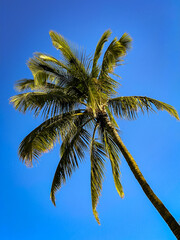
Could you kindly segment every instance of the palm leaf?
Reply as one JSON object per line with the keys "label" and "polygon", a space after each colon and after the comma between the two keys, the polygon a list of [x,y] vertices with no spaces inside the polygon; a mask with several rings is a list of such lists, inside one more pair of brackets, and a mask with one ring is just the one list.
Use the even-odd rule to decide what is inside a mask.
{"label": "palm leaf", "polygon": [[76,113],[80,113],[80,111],[76,111],[76,112],[68,113],[53,117],[47,120],[40,125],[27,135],[21,143],[19,147],[19,155],[20,159],[22,159],[23,163],[25,160],[26,165],[32,165],[32,159],[37,160],[41,155],[41,154],[50,150],[54,147],[55,142],[60,139],[60,137],[64,132],[65,130],[73,125],[73,121],[74,115]]}
{"label": "palm leaf", "polygon": [[105,53],[104,56],[102,64],[102,74],[103,72],[107,74],[108,73],[113,72],[114,66],[115,68],[120,61],[121,61],[120,57],[124,56],[125,52],[124,53],[124,48],[120,43],[116,37],[111,43]]}
{"label": "palm leaf", "polygon": [[143,114],[146,111],[155,111],[154,108],[158,110],[163,110],[167,111],[170,115],[175,117],[175,118],[179,120],[179,117],[177,112],[174,107],[170,105],[165,103],[148,97],[136,96],[130,96],[126,97],[121,97],[110,99],[108,102],[109,107],[113,110],[116,116],[120,116],[121,118],[130,119],[136,119],[138,115],[138,111],[142,111]]}
{"label": "palm leaf", "polygon": [[108,30],[104,32],[99,41],[96,47],[96,48],[93,60],[92,73],[92,77],[96,78],[98,77],[99,69],[97,66],[97,63],[102,53],[102,50],[104,46],[105,42],[107,42],[109,37],[110,37],[111,33],[111,32],[112,31]]}
{"label": "palm leaf", "polygon": [[38,116],[41,111],[42,110],[43,110],[43,114],[46,119],[50,114],[51,116],[55,115],[60,114],[63,112],[67,112],[73,109],[74,105],[76,101],[76,98],[67,94],[62,90],[64,89],[53,89],[49,88],[49,89],[46,87],[43,92],[38,91],[19,94],[12,97],[11,96],[10,102],[14,104],[15,109],[19,111],[24,113],[28,110],[33,111],[35,112],[35,116]]}
{"label": "palm leaf", "polygon": [[101,70],[99,77],[99,81],[102,86],[103,91],[106,91],[107,88],[111,94],[115,94],[116,93],[114,90],[118,85],[118,83],[113,79],[109,76],[109,73],[114,74],[114,70],[116,66],[120,65],[120,62],[124,61],[121,59],[126,55],[127,51],[130,47],[131,43],[131,39],[129,35],[125,33],[119,40],[116,38],[113,40],[107,49],[104,55],[102,63]]}
{"label": "palm leaf", "polygon": [[129,49],[131,45],[131,38],[126,32],[119,40],[116,38],[113,40],[105,52],[102,64],[102,70],[100,76],[100,78],[105,74],[113,72],[115,67],[122,61],[122,57],[124,57]]}
{"label": "palm leaf", "polygon": [[114,69],[114,68],[119,60],[120,62],[119,56],[121,53],[123,48],[117,39],[116,37],[111,43],[105,53],[103,59],[101,70],[100,74],[98,78],[99,79],[99,83],[101,86],[103,92],[105,92],[110,95],[110,94],[114,94],[116,93],[114,89],[118,86],[118,82],[113,79],[109,76],[109,73],[113,73]]}
{"label": "palm leaf", "polygon": [[84,80],[87,78],[88,74],[82,62],[78,59],[68,43],[64,38],[63,36],[53,31],[50,31],[50,35],[53,45],[58,49],[59,49],[62,54],[62,55],[67,62],[67,64],[70,69],[71,74],[72,74],[79,79],[83,79]]}
{"label": "palm leaf", "polygon": [[99,225],[100,223],[98,215],[96,208],[98,203],[99,197],[101,193],[102,187],[102,183],[104,175],[104,163],[105,161],[103,157],[107,156],[106,155],[104,147],[104,145],[100,143],[95,140],[95,133],[97,126],[96,124],[90,146],[90,151],[91,169],[91,191],[92,207],[94,216]]}
{"label": "palm leaf", "polygon": [[[65,137],[61,146],[61,158],[56,170],[53,180],[51,188],[51,192],[50,197],[54,205],[55,205],[55,194],[57,190],[61,188],[62,184],[65,183],[67,178],[71,176],[73,171],[78,167],[79,167],[78,160],[78,158],[81,162],[84,157],[85,151],[87,149],[87,145],[89,142],[90,135],[83,127],[92,119],[88,119],[87,121],[77,128],[75,123],[73,126],[68,132]],[[81,119],[77,119],[78,122],[83,122],[82,119],[83,121],[82,114],[80,118]],[[87,119],[87,116],[85,116],[85,119]]]}
{"label": "palm leaf", "polygon": [[110,162],[111,162],[112,172],[116,189],[121,198],[125,197],[124,196],[123,188],[120,181],[120,175],[121,175],[119,166],[120,162],[120,157],[119,159],[120,152],[118,147],[114,141],[113,138],[109,132],[105,130],[103,135],[104,139],[105,147],[107,152],[109,156]]}

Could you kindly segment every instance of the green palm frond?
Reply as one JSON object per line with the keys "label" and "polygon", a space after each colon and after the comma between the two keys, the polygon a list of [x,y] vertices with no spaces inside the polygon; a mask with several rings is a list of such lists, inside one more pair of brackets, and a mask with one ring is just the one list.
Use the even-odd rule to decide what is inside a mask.
{"label": "green palm frond", "polygon": [[121,60],[120,57],[124,56],[125,52],[124,53],[124,48],[120,43],[116,37],[111,43],[105,53],[104,56],[102,64],[102,74],[105,73],[105,74],[110,73],[114,71],[114,69]]}
{"label": "green palm frond", "polygon": [[124,57],[129,49],[131,45],[131,38],[126,32],[119,40],[116,38],[113,40],[105,52],[102,64],[102,70],[100,76],[109,73],[113,72],[115,67],[122,61],[122,57]]}
{"label": "green palm frond", "polygon": [[114,71],[115,67],[121,65],[119,64],[123,61],[122,59],[126,54],[131,45],[131,38],[126,32],[119,40],[116,38],[113,40],[107,49],[104,55],[102,63],[101,70],[100,74],[98,78],[101,86],[102,86],[102,90],[106,92],[107,90],[105,89],[108,89],[111,94],[111,95],[116,93],[114,89],[119,85],[116,81],[109,76],[109,74],[114,74]]}
{"label": "green palm frond", "polygon": [[[61,149],[61,158],[56,170],[52,184],[50,197],[54,205],[55,205],[55,194],[57,190],[61,188],[62,184],[66,183],[66,178],[71,177],[73,171],[78,167],[79,167],[78,160],[81,161],[83,160],[85,152],[89,143],[90,137],[88,131],[83,128],[91,119],[86,120],[88,121],[83,121],[88,118],[84,114],[84,120],[82,114],[78,120],[77,118],[77,121],[64,137],[63,144],[62,142]],[[76,125],[77,122],[82,122],[82,125],[78,126],[78,129]]]}
{"label": "green palm frond", "polygon": [[115,88],[117,88],[119,84],[118,83],[118,82],[113,79],[109,76],[109,73],[113,73],[114,69],[114,68],[120,60],[119,55],[120,57],[123,48],[117,39],[116,37],[111,43],[105,53],[103,59],[101,70],[99,77],[98,76],[99,83],[102,89],[102,91],[110,95],[111,94],[115,94]]}
{"label": "green palm frond", "polygon": [[92,72],[91,76],[92,74],[92,77],[97,78],[99,73],[99,68],[97,67],[97,63],[102,53],[102,50],[104,46],[105,42],[107,42],[112,32],[109,30],[108,30],[104,32],[99,41],[96,47],[96,48],[93,60]]}
{"label": "green palm frond", "polygon": [[50,31],[50,35],[52,42],[55,47],[55,48],[59,49],[63,56],[65,61],[67,62],[67,65],[70,69],[71,74],[72,74],[79,79],[81,79],[86,80],[89,74],[88,73],[85,68],[83,64],[76,56],[69,43],[65,40],[63,36],[53,31]]}
{"label": "green palm frond", "polygon": [[19,94],[12,97],[11,96],[10,102],[13,103],[15,109],[19,111],[24,113],[28,110],[30,111],[34,111],[36,117],[37,116],[38,116],[41,111],[45,118],[47,118],[50,114],[51,116],[55,115],[60,114],[63,112],[67,112],[72,110],[75,105],[76,101],[76,98],[67,94],[62,90],[64,89],[55,89],[49,88],[49,90],[46,86],[43,93],[43,91],[38,91]]}
{"label": "green palm frond", "polygon": [[73,64],[73,63],[78,65],[79,64],[79,60],[76,57],[74,53],[69,45],[69,44],[62,35],[61,35],[56,32],[51,30],[49,33],[53,44],[56,49],[60,50],[60,51],[62,54],[65,60],[69,61],[68,62]]}
{"label": "green palm frond", "polygon": [[78,131],[79,128],[79,131],[83,128],[88,131],[87,125],[89,127],[92,122],[93,125],[93,118],[91,114],[86,110],[82,109],[82,110],[77,109],[79,110],[72,111],[74,112],[73,122],[74,124],[70,127],[72,128],[67,128],[65,132],[60,136],[62,136],[62,140],[63,142],[61,146],[61,155],[62,155],[64,147],[66,144],[66,142],[69,142],[72,137],[73,139],[73,135]]}
{"label": "green palm frond", "polygon": [[33,158],[35,160],[37,160],[41,155],[41,154],[50,150],[54,147],[55,142],[60,139],[60,136],[63,135],[67,128],[71,128],[74,123],[73,120],[75,116],[75,114],[82,112],[80,111],[74,111],[71,113],[67,113],[57,116],[51,118],[47,120],[40,125],[27,135],[21,143],[19,147],[19,155],[20,159],[22,159],[23,163],[25,160],[26,165],[32,165]]}
{"label": "green palm frond", "polygon": [[163,110],[167,111],[170,115],[175,117],[175,118],[179,120],[179,117],[177,112],[174,107],[170,105],[165,103],[148,97],[136,96],[129,96],[125,97],[121,97],[110,99],[108,102],[109,107],[114,111],[115,115],[120,117],[123,118],[132,120],[137,118],[139,110],[140,111],[143,113],[146,111],[148,112],[151,111],[151,112],[156,110],[155,109],[159,110]]}
{"label": "green palm frond", "polygon": [[121,198],[125,197],[124,196],[123,188],[120,181],[120,175],[121,175],[119,166],[120,162],[120,157],[119,159],[120,152],[118,147],[114,141],[113,138],[109,132],[105,130],[103,134],[104,139],[105,147],[111,163],[112,171],[113,176],[116,189]]}
{"label": "green palm frond", "polygon": [[95,140],[95,133],[97,126],[96,124],[90,146],[90,151],[91,169],[91,191],[92,207],[94,216],[99,225],[100,223],[98,215],[96,208],[98,203],[99,197],[101,193],[102,187],[102,183],[104,176],[104,165],[105,161],[104,158],[106,155],[105,149],[103,144]]}

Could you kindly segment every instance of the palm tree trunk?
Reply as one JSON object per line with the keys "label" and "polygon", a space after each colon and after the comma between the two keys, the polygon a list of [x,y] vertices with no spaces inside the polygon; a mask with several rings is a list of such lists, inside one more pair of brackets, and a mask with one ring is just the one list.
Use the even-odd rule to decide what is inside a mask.
{"label": "palm tree trunk", "polygon": [[139,168],[132,156],[129,152],[124,144],[121,139],[117,131],[111,124],[106,117],[106,126],[111,134],[113,137],[114,135],[114,140],[120,149],[129,166],[135,177],[139,183],[144,192],[156,209],[160,214],[167,224],[178,240],[180,240],[180,226],[175,219],[161,201],[155,194],[150,187],[146,181]]}

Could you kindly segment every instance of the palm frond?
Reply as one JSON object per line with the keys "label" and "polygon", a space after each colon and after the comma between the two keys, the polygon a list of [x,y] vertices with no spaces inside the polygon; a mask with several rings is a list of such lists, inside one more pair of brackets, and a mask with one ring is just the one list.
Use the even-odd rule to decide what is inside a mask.
{"label": "palm frond", "polygon": [[64,132],[67,128],[69,128],[74,124],[73,120],[75,115],[73,114],[78,113],[80,113],[80,111],[76,111],[76,112],[72,111],[74,112],[64,114],[50,118],[44,122],[36,128],[24,138],[19,147],[19,156],[26,165],[32,165],[32,161],[38,159],[41,155],[41,154],[50,150],[54,147],[55,142],[60,139],[60,137]]}
{"label": "palm frond", "polygon": [[71,62],[71,61],[75,63],[75,61],[78,65],[78,59],[75,58],[77,57],[75,57],[73,52],[72,52],[71,48],[68,43],[63,36],[54,31],[51,30],[49,33],[53,44],[56,49],[60,50],[60,51],[62,54],[65,60],[69,61],[67,62]]}
{"label": "palm frond", "polygon": [[23,113],[24,113],[28,110],[30,111],[34,111],[36,117],[37,116],[38,116],[42,109],[42,113],[46,119],[50,114],[51,116],[55,115],[60,114],[63,112],[67,112],[72,110],[76,103],[76,98],[67,94],[62,90],[64,89],[57,89],[45,88],[43,92],[38,91],[19,94],[12,97],[11,96],[10,102],[13,103],[15,109]]}
{"label": "palm frond", "polygon": [[103,61],[102,64],[102,68],[101,73],[99,78],[101,78],[105,75],[114,71],[114,69],[122,60],[121,58],[126,55],[126,50],[125,48],[117,38],[114,38],[114,39],[109,46],[106,51],[104,55]]}
{"label": "palm frond", "polygon": [[109,76],[109,73],[113,73],[115,67],[119,61],[121,61],[119,57],[121,55],[123,47],[121,45],[117,39],[116,37],[111,43],[105,53],[103,59],[101,70],[99,77],[98,78],[100,86],[101,84],[102,91],[106,92],[108,95],[117,93],[114,91],[116,90],[114,89],[118,87],[118,82],[113,79]]}
{"label": "palm frond", "polygon": [[93,60],[92,72],[91,76],[92,74],[92,77],[97,78],[99,73],[99,69],[97,65],[97,63],[102,53],[102,50],[104,46],[105,42],[107,42],[112,32],[109,30],[108,30],[104,32],[99,41],[96,47],[96,48]]}
{"label": "palm frond", "polygon": [[111,42],[104,55],[102,63],[101,70],[100,74],[98,78],[100,83],[103,87],[101,88],[104,90],[106,90],[106,86],[108,88],[112,95],[113,93],[114,95],[115,91],[114,89],[118,86],[118,84],[114,79],[110,78],[109,74],[114,74],[114,71],[115,67],[121,65],[121,63],[123,60],[122,58],[126,55],[127,51],[130,47],[131,41],[131,39],[129,35],[125,33],[119,40],[116,38]]}
{"label": "palm frond", "polygon": [[70,46],[70,45],[65,39],[63,36],[53,31],[50,31],[50,35],[52,42],[55,47],[55,48],[59,49],[62,54],[62,55],[67,63],[67,65],[70,69],[71,74],[72,74],[79,79],[83,79],[83,80],[87,79],[88,74],[82,62],[78,59]]}
{"label": "palm frond", "polygon": [[[86,120],[82,125],[80,125],[77,127],[75,123],[73,126],[68,132],[65,136],[63,142],[61,146],[61,158],[56,170],[53,180],[51,188],[51,192],[50,197],[54,205],[55,205],[55,194],[57,190],[61,188],[62,184],[64,184],[69,176],[70,178],[72,174],[72,173],[79,165],[78,160],[82,161],[84,157],[85,151],[89,142],[90,138],[88,131],[83,128],[91,119]],[[79,120],[78,118],[77,121],[83,122],[82,114]],[[87,117],[86,115],[85,118]]]}
{"label": "palm frond", "polygon": [[70,127],[72,128],[67,128],[63,135],[62,133],[62,138],[63,142],[61,146],[61,155],[63,154],[63,150],[65,145],[66,145],[66,142],[69,142],[72,137],[73,139],[74,134],[76,133],[78,129],[81,130],[83,128],[88,131],[88,128],[85,128],[92,122],[93,124],[93,118],[91,114],[86,110],[82,109],[82,110],[77,109],[79,110],[72,111],[75,112],[74,117],[73,123],[75,123]]}
{"label": "palm frond", "polygon": [[90,151],[91,169],[91,191],[92,207],[94,216],[99,225],[100,223],[98,215],[96,208],[98,203],[99,197],[101,193],[102,187],[102,183],[104,176],[104,162],[105,162],[104,158],[106,155],[105,149],[103,144],[95,140],[95,133],[97,126],[96,124],[90,146]]}
{"label": "palm frond", "polygon": [[114,141],[113,138],[109,132],[105,130],[103,134],[105,146],[107,152],[109,156],[110,162],[111,162],[112,172],[116,189],[121,198],[125,197],[124,196],[123,188],[121,183],[120,180],[120,175],[121,175],[119,166],[120,162],[120,157],[119,159],[120,152],[118,147]]}
{"label": "palm frond", "polygon": [[115,115],[120,117],[123,118],[133,120],[131,119],[136,119],[138,115],[138,112],[141,111],[142,113],[152,111],[150,112],[155,111],[155,109],[159,110],[163,110],[167,111],[170,115],[175,117],[175,118],[179,120],[179,117],[177,112],[174,107],[170,105],[165,103],[148,97],[136,96],[129,96],[125,97],[121,97],[110,99],[108,102],[109,107],[114,111]]}

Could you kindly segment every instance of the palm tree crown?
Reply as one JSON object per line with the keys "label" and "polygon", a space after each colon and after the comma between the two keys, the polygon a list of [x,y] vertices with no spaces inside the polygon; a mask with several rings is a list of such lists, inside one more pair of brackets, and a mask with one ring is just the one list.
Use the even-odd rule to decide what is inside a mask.
{"label": "palm tree crown", "polygon": [[171,115],[179,119],[177,112],[173,107],[165,103],[148,97],[140,96],[115,96],[117,93],[118,82],[111,76],[119,77],[114,72],[115,68],[122,64],[123,59],[130,48],[132,39],[126,32],[120,39],[114,38],[104,53],[101,63],[98,61],[102,53],[104,45],[108,40],[111,34],[111,30],[106,30],[97,44],[93,58],[88,57],[81,51],[77,53],[64,38],[64,37],[53,31],[49,31],[54,47],[60,50],[62,60],[59,60],[49,55],[41,53],[35,53],[33,58],[29,59],[28,66],[33,75],[33,79],[22,79],[16,83],[16,89],[23,93],[13,96],[10,100],[16,109],[24,113],[29,110],[34,112],[35,116],[42,115],[45,121],[24,138],[19,147],[19,156],[26,165],[32,165],[34,160],[38,159],[42,153],[46,152],[53,148],[57,140],[61,143],[60,150],[60,160],[56,170],[52,184],[50,197],[55,206],[55,193],[66,181],[84,158],[85,151],[89,146],[90,150],[91,174],[91,192],[93,213],[98,223],[100,223],[96,209],[98,201],[102,188],[102,183],[104,176],[105,163],[109,158],[111,165],[115,186],[120,196],[124,196],[123,190],[120,179],[120,161],[119,157],[121,149],[119,146],[112,129],[117,132],[118,126],[115,120],[114,116],[129,120],[136,119],[140,111],[143,113],[148,111],[165,110]]}

